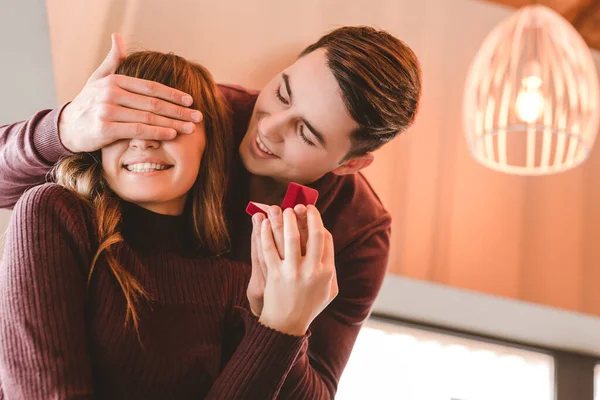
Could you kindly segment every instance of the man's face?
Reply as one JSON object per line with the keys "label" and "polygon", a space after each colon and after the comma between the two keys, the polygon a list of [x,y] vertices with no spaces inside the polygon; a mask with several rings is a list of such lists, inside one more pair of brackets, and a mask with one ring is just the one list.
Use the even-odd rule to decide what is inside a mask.
{"label": "man's face", "polygon": [[325,174],[338,168],[351,147],[350,133],[359,127],[346,109],[339,86],[326,62],[326,54],[324,49],[319,49],[304,56],[270,81],[258,97],[248,129],[239,149],[241,158],[247,170],[256,175],[271,177],[283,183],[292,181],[304,184],[315,181]]}

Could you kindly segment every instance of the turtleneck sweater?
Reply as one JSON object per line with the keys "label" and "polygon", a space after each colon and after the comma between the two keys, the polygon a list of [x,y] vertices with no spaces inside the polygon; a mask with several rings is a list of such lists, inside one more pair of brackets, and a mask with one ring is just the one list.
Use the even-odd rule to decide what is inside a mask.
{"label": "turtleneck sweater", "polygon": [[93,211],[86,202],[57,184],[46,184],[29,190],[18,202],[11,217],[0,272],[0,399],[275,399],[294,362],[306,352],[307,338],[287,335],[264,326],[247,309],[246,290],[251,271],[249,266],[219,257],[209,256],[194,244],[190,217],[157,214],[130,203],[121,202],[122,217],[120,225],[123,241],[115,247],[113,253],[120,265],[132,274],[150,296],[150,300],[141,300],[136,307],[139,317],[138,332],[130,324],[126,326],[126,299],[104,256],[100,256],[88,283],[89,268],[99,246],[97,221]]}

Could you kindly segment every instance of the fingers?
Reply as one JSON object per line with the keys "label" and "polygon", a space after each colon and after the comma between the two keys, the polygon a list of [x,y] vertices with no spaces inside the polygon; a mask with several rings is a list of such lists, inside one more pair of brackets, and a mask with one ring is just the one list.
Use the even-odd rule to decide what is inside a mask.
{"label": "fingers", "polygon": [[111,143],[118,140],[125,139],[163,140],[170,140],[176,138],[177,133],[174,129],[154,126],[136,123],[127,123],[113,122],[107,124],[104,128],[104,133],[108,138],[108,142]]}
{"label": "fingers", "polygon": [[268,216],[270,223],[272,231],[275,244],[277,248],[280,259],[284,259],[285,254],[284,250],[285,246],[284,240],[283,221],[282,211],[280,207],[276,206],[270,206],[268,212]]}
{"label": "fingers", "polygon": [[253,227],[251,239],[251,250],[252,266],[251,277],[248,285],[247,292],[249,303],[252,313],[256,316],[260,316],[262,309],[266,276],[264,269],[266,269],[259,256],[261,252],[260,243],[258,239],[260,235],[260,228],[261,224],[258,222],[257,214],[253,218]]}
{"label": "fingers", "polygon": [[320,263],[322,259],[324,250],[324,233],[325,231],[321,217],[316,207],[309,205],[307,208],[307,215],[308,237],[306,257],[316,263]]}
{"label": "fingers", "polygon": [[267,275],[267,271],[266,266],[264,262],[262,250],[261,235],[261,230],[262,222],[265,218],[263,214],[257,213],[252,218],[253,224],[253,228],[251,238],[252,242],[251,251],[251,256],[253,265],[253,269],[255,264],[260,268],[263,275],[266,280]]}
{"label": "fingers", "polygon": [[334,261],[335,254],[333,240],[332,236],[330,232],[324,228],[324,247],[322,259],[322,262],[327,265],[335,265],[335,259]]}
{"label": "fingers", "polygon": [[337,277],[337,272],[335,268],[333,268],[331,282],[330,287],[330,291],[329,298],[331,302],[339,293],[339,289]]}
{"label": "fingers", "polygon": [[137,110],[146,111],[166,117],[183,121],[198,122],[202,121],[202,115],[200,111],[174,104],[159,97],[153,94],[147,95],[143,94],[139,94],[134,90],[141,90],[139,86],[123,90],[124,89],[120,86],[123,82],[127,82],[131,79],[149,83],[141,83],[142,86],[161,85],[154,82],[139,80],[135,78],[113,75],[115,83],[120,87],[107,93],[107,102]]}
{"label": "fingers", "polygon": [[[144,105],[149,108],[147,111],[153,111],[165,116],[195,122],[201,122],[202,116],[199,111],[186,108],[188,106],[192,105],[193,101],[192,97],[188,94],[157,82],[132,77],[121,75],[116,75],[111,79],[114,79],[117,85],[121,88],[129,92],[147,97],[145,98],[140,98],[140,105]],[[195,112],[200,116],[196,119],[191,118],[190,113]],[[147,104],[152,98],[155,104]],[[187,106],[185,107],[178,107],[177,105]],[[165,107],[165,113],[161,112]],[[163,102],[155,100],[165,100]]]}
{"label": "fingers", "polygon": [[116,32],[111,35],[112,45],[113,48],[116,48],[117,54],[117,55],[121,60],[125,58],[127,55],[126,51],[125,42],[122,36],[119,32]]}
{"label": "fingers", "polygon": [[[161,84],[156,82],[120,75],[116,75],[112,78],[117,81],[118,86],[130,92],[147,96],[151,98],[155,98],[156,108],[167,108],[171,115],[167,114],[162,115],[187,121],[200,122],[202,118],[201,114],[197,111],[192,114],[198,116],[195,118],[191,117],[192,110],[184,108],[169,107],[156,100],[164,100],[175,105],[190,106],[193,102],[193,98],[188,94]],[[116,33],[111,36],[112,42],[112,46],[106,58],[91,76],[87,82],[95,81],[108,76],[114,74],[120,63],[125,59],[126,55],[125,44],[120,34]],[[152,109],[144,109],[148,111],[156,111]]]}
{"label": "fingers", "polygon": [[277,266],[281,261],[274,241],[270,224],[269,220],[265,219],[261,225],[261,245],[263,257],[266,265],[268,269]]}
{"label": "fingers", "polygon": [[293,207],[296,214],[298,227],[300,234],[301,254],[304,255],[306,254],[306,246],[308,237],[307,214],[307,210],[305,205],[300,204]]}
{"label": "fingers", "polygon": [[265,279],[261,270],[261,266],[254,263],[252,265],[251,276],[249,282],[248,281],[247,294],[252,313],[256,316],[259,316],[261,312],[264,295],[265,283]]}
{"label": "fingers", "polygon": [[335,256],[333,238],[331,234],[328,230],[324,228],[324,247],[322,260],[322,264],[329,267],[331,271],[330,291],[329,296],[329,300],[331,301],[338,295],[339,291],[337,278],[337,274],[334,257]]}
{"label": "fingers", "polygon": [[301,256],[300,239],[300,235],[299,231],[295,212],[289,208],[283,211],[284,227],[284,235],[285,253],[284,258],[290,260],[298,260]]}
{"label": "fingers", "polygon": [[107,76],[114,73],[119,65],[126,56],[125,44],[122,37],[119,33],[115,33],[111,35],[112,46],[111,44],[111,49],[105,59],[89,79],[89,81],[94,81]]}
{"label": "fingers", "polygon": [[257,222],[258,218],[258,214],[255,214],[252,218],[252,222],[253,226],[251,236],[251,258],[252,266],[259,265],[258,253],[260,248],[258,245],[258,240],[257,238],[259,230]]}
{"label": "fingers", "polygon": [[142,111],[130,108],[115,106],[105,106],[105,112],[102,118],[108,121],[114,122],[131,123],[139,123],[152,126],[170,128],[180,133],[192,134],[196,129],[196,124],[191,122],[186,122],[172,119],[147,111]]}

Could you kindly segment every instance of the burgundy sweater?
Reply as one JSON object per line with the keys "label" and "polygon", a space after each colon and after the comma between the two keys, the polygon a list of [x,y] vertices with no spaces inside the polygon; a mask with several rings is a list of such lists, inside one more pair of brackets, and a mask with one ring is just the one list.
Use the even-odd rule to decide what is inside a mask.
{"label": "burgundy sweater", "polygon": [[[311,324],[307,351],[299,354],[281,389],[279,399],[328,399],[334,396],[338,382],[349,357],[362,323],[367,318],[384,278],[389,254],[391,218],[361,173],[343,176],[328,174],[311,185],[320,192],[317,208],[321,211],[325,226],[333,234],[339,293],[334,300]],[[41,111],[28,120],[0,128],[0,207],[12,207],[26,189],[45,181],[45,175],[59,157],[69,154],[60,141],[58,135],[58,119],[63,107]],[[235,161],[230,198],[227,203],[233,242],[231,257],[250,264],[250,244],[251,220],[244,212],[245,205],[250,199],[248,183],[249,173],[243,167],[238,156]],[[233,111],[232,119],[235,137],[238,145],[246,132],[258,93],[235,86],[219,85]]]}
{"label": "burgundy sweater", "polygon": [[126,305],[124,296],[104,257],[100,257],[88,287],[87,281],[90,265],[98,247],[96,219],[89,206],[75,195],[56,184],[48,183],[29,190],[18,202],[12,215],[7,237],[5,254],[0,271],[0,398],[17,399],[267,399],[275,397],[285,377],[305,345],[307,339],[280,333],[261,324],[248,312],[245,291],[250,274],[249,266],[221,258],[205,256],[190,239],[193,231],[188,216],[167,216],[154,213],[123,201],[122,233],[125,241],[116,251],[116,258],[140,283],[153,299],[139,303],[139,339],[133,327],[124,328]]}

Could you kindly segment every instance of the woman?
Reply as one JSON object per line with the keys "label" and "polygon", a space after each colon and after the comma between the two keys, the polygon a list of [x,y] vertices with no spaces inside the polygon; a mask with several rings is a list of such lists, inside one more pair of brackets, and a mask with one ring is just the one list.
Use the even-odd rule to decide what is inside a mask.
{"label": "woman", "polygon": [[[306,256],[301,255],[295,215],[290,209],[285,212],[285,257],[280,258],[267,221],[256,220],[255,231],[261,233],[257,251],[265,268],[264,302],[259,319],[247,310],[246,290],[251,268],[219,257],[227,249],[229,240],[223,210],[227,157],[231,146],[225,108],[210,75],[204,68],[171,54],[140,52],[127,57],[116,73],[152,80],[191,94],[195,101],[191,107],[203,112],[203,120],[192,135],[182,135],[171,141],[121,140],[103,148],[99,153],[72,156],[61,161],[55,172],[56,184],[46,184],[28,191],[17,203],[10,222],[3,262],[0,267],[0,399],[95,398],[183,399],[188,398],[259,399],[274,398],[307,338],[307,326],[336,295],[331,241],[314,206],[307,210],[309,237]],[[301,288],[285,277],[312,269],[320,279],[307,279]],[[305,293],[318,293],[306,300]]]}

